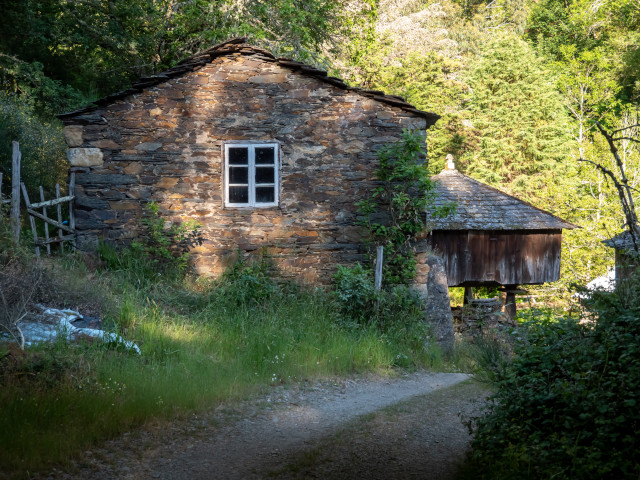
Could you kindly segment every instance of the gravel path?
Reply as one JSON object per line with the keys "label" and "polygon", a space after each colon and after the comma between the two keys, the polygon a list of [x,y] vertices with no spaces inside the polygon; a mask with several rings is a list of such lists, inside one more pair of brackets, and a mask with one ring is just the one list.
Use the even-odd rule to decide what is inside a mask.
{"label": "gravel path", "polygon": [[101,449],[89,452],[67,472],[55,471],[45,478],[58,479],[94,478],[103,479],[153,479],[176,480],[292,478],[354,479],[425,478],[442,479],[453,478],[471,439],[462,419],[472,417],[487,392],[466,374],[418,372],[391,379],[378,377],[358,378],[318,383],[314,385],[286,389],[279,386],[272,394],[241,406],[220,408],[206,416],[151,426],[113,441]]}

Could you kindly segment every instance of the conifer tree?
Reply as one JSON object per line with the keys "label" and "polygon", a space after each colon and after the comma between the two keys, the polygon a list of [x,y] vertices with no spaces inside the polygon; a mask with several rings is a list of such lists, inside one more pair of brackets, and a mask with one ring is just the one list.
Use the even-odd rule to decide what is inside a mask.
{"label": "conifer tree", "polygon": [[477,147],[463,156],[461,163],[468,173],[488,183],[507,185],[514,191],[533,193],[538,189],[540,179],[552,173],[561,174],[568,160],[570,133],[567,117],[558,94],[554,87],[554,80],[529,45],[513,34],[500,33],[483,47],[482,54],[470,69],[467,80],[472,92],[469,104],[472,125],[465,134],[478,137]]}

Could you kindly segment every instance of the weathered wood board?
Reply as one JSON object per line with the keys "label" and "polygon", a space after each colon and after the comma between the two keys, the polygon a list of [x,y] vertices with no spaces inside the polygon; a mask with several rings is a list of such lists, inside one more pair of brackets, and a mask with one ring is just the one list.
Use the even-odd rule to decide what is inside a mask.
{"label": "weathered wood board", "polygon": [[498,231],[453,230],[449,231],[434,231],[431,235],[432,245],[444,260],[449,286],[517,285],[540,284],[558,280],[560,275],[561,245],[561,230],[515,231]]}

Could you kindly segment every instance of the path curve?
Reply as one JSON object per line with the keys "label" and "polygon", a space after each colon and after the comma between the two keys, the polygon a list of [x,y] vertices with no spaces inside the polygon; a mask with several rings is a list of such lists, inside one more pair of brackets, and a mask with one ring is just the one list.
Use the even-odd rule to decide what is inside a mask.
{"label": "path curve", "polygon": [[[417,372],[394,378],[370,377],[325,382],[303,389],[280,389],[269,396],[263,397],[253,410],[244,408],[240,418],[218,421],[210,415],[205,419],[194,418],[182,425],[159,426],[142,434],[132,435],[131,440],[119,439],[100,451],[88,452],[74,475],[58,471],[48,478],[151,479],[174,480],[187,479],[192,480],[286,478],[315,478],[316,475],[296,474],[285,468],[294,459],[311,451],[321,443],[329,441],[342,426],[385,408],[459,384],[470,378],[468,374]],[[339,476],[329,475],[333,478],[352,478]],[[459,418],[457,428],[462,428]]]}

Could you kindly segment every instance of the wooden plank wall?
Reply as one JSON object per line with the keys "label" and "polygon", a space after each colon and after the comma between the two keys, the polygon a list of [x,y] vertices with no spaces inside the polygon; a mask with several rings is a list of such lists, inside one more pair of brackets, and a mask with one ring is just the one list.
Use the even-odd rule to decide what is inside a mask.
{"label": "wooden plank wall", "polygon": [[443,257],[447,274],[449,286],[512,285],[539,284],[558,280],[560,273],[561,241],[562,230],[538,231],[434,231],[431,235],[432,246]]}

